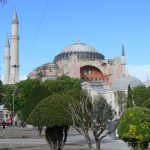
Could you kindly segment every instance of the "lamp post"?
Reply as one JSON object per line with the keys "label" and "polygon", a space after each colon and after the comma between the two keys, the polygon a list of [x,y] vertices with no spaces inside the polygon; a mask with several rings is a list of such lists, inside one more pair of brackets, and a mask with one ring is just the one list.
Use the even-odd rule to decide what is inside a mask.
{"label": "lamp post", "polygon": [[15,92],[16,88],[15,90],[16,77],[15,78],[16,74],[16,68],[20,66],[14,65],[11,66],[14,68],[14,81],[13,92],[13,96],[12,94],[13,98],[13,104],[12,117],[12,125],[14,128],[14,112],[15,104],[14,106],[15,102],[14,104],[15,100]]}

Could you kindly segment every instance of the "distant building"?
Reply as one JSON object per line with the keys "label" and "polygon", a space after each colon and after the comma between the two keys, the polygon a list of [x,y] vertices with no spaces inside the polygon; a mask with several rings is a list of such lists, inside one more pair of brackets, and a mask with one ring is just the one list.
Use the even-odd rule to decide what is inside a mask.
{"label": "distant building", "polygon": [[55,56],[53,63],[50,63],[44,64],[40,66],[35,69],[29,74],[28,73],[28,78],[37,78],[43,81],[43,80],[50,79],[54,79],[58,77],[58,76],[65,75],[72,77],[81,79],[81,81],[97,81],[101,80],[103,81],[107,81],[107,83],[111,85],[112,84],[116,81],[124,74],[125,74],[125,61],[124,48],[122,48],[122,54],[121,58],[117,57],[113,59],[105,59],[105,56],[97,51],[96,49],[91,46],[90,45],[79,42],[77,42],[63,49],[62,52]]}

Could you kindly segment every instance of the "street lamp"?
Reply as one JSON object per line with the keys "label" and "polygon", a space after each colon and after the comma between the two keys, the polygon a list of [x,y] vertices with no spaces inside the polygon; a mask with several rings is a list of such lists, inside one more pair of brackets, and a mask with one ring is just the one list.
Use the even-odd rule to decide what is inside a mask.
{"label": "street lamp", "polygon": [[15,81],[16,77],[15,78],[16,74],[16,68],[20,66],[14,65],[11,66],[14,68],[14,81],[13,92],[13,96],[12,94],[13,98],[13,104],[12,117],[12,125],[14,128],[14,110],[15,104],[14,106],[15,96],[15,89],[16,91],[15,87],[16,79]]}

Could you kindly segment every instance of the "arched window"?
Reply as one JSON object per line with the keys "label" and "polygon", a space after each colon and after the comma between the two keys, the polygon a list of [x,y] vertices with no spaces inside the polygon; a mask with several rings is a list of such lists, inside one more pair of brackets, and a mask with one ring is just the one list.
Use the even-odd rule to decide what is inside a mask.
{"label": "arched window", "polygon": [[66,55],[66,58],[68,58],[68,52]]}
{"label": "arched window", "polygon": [[84,53],[82,53],[82,58],[84,58]]}
{"label": "arched window", "polygon": [[96,58],[98,58],[98,54],[96,54]]}
{"label": "arched window", "polygon": [[92,54],[90,54],[90,59],[92,59]]}

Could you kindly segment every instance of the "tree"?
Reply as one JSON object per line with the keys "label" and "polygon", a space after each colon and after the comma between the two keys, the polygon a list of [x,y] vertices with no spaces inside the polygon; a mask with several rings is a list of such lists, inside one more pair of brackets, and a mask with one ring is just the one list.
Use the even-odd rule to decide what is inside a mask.
{"label": "tree", "polygon": [[8,110],[12,110],[12,103],[13,105],[12,97],[13,89],[13,85],[9,84],[4,84],[3,87],[3,91],[2,89],[3,95],[2,102]]}
{"label": "tree", "polygon": [[148,99],[148,95],[149,95],[146,87],[144,86],[139,86],[134,88],[133,87],[132,94],[132,98],[134,105],[141,107],[144,101],[146,101]]}
{"label": "tree", "polygon": [[92,115],[93,113],[92,124],[92,129],[93,133],[96,143],[96,149],[99,150],[100,150],[100,144],[101,140],[109,134],[113,132],[116,129],[114,129],[110,131],[106,131],[107,127],[108,124],[110,120],[112,120],[114,116],[113,117],[113,112],[110,105],[107,102],[105,98],[104,100],[104,98],[100,96],[99,98],[94,101],[93,106],[93,110]]}
{"label": "tree", "polygon": [[[116,93],[115,91],[115,95],[114,93],[119,109],[119,113],[121,117],[122,115],[125,111],[127,108],[127,97],[125,92],[123,91],[117,91]],[[129,95],[130,95],[130,94],[129,93]],[[129,100],[129,97],[128,98]]]}
{"label": "tree", "polygon": [[127,104],[127,108],[133,107],[134,105],[137,106],[141,107],[141,106],[149,108],[150,91],[150,87],[140,86],[136,87],[132,89],[131,89],[129,85],[128,91]]}
{"label": "tree", "polygon": [[23,109],[25,104],[29,97],[30,93],[36,85],[40,83],[41,82],[35,79],[26,79],[28,80],[21,81],[15,84],[4,84],[2,87],[2,93],[3,97],[2,98],[2,102],[8,110],[12,110],[13,96],[14,93],[14,111],[15,113],[22,112],[22,108]]}
{"label": "tree", "polygon": [[92,146],[90,137],[88,131],[91,126],[92,112],[92,104],[91,99],[87,97],[87,95],[83,93],[83,94],[80,95],[79,100],[80,101],[73,102],[69,104],[69,109],[68,113],[70,113],[72,117],[73,123],[73,125],[78,132],[83,135],[85,139],[88,144],[89,148],[90,149],[92,150],[93,148]]}
{"label": "tree", "polygon": [[146,107],[146,108],[150,109],[150,97],[148,100],[144,101],[144,104],[143,102],[142,107]]}
{"label": "tree", "polygon": [[24,107],[22,111],[23,119],[25,121],[26,121],[32,111],[37,104],[42,100],[50,95],[50,93],[46,86],[40,82],[37,82],[37,83],[33,88],[28,94],[29,94],[25,104],[24,103]]}
{"label": "tree", "polygon": [[73,120],[73,124],[77,131],[84,136],[85,139],[88,144],[89,150],[94,150],[94,148],[93,148],[89,134],[90,127],[91,128],[95,139],[96,145],[96,150],[100,150],[100,143],[103,138],[108,134],[109,134],[114,131],[107,131],[107,124],[109,120],[113,118],[113,116],[111,108],[103,97],[99,96],[97,100],[96,98],[93,104],[91,100],[86,94],[81,97],[80,98],[80,102],[79,100],[78,104],[72,103],[69,104],[69,109],[70,109]]}
{"label": "tree", "polygon": [[[72,99],[76,101],[75,97],[76,99],[80,94],[81,88],[80,81],[77,79],[69,78],[71,77],[62,76],[57,79],[52,81],[48,81],[48,80],[35,87],[31,92],[27,102],[25,105],[23,113],[25,121],[26,119],[27,123],[29,123],[39,127],[39,128],[41,132],[42,127],[45,126],[47,127],[45,132],[47,141],[48,141],[52,149],[53,150],[59,149],[58,150],[62,149],[66,141],[68,129],[70,125],[69,113],[68,115],[67,113],[68,101]],[[65,115],[66,119],[63,119]],[[63,136],[63,131],[64,133],[64,139]]]}
{"label": "tree", "polygon": [[0,82],[0,105],[3,104],[3,85],[1,79]]}
{"label": "tree", "polygon": [[50,95],[57,93],[63,93],[67,91],[72,90],[78,89],[81,90],[80,80],[72,78],[66,76],[62,76],[55,80],[47,80],[44,82],[37,81],[37,84],[34,86],[33,87],[32,91],[29,91],[30,95],[29,93],[27,101],[25,104],[23,110],[23,115],[25,121],[27,119],[29,115],[37,104],[42,100]]}
{"label": "tree", "polygon": [[69,127],[72,123],[72,119],[70,114],[68,114],[66,110],[68,110],[68,103],[74,100],[72,96],[68,94],[63,93],[61,94],[54,94],[48,97],[43,100],[34,108],[32,112],[28,118],[27,122],[34,125],[35,126],[39,126],[41,127],[46,126],[46,130],[45,132],[46,138],[51,148],[51,150],[59,150],[63,149],[63,147],[67,139],[67,135],[69,128]]}
{"label": "tree", "polygon": [[143,150],[148,148],[148,143],[150,140],[150,109],[137,107],[132,107],[134,108],[129,108],[125,113],[123,117],[122,117],[118,126],[118,133],[120,138],[127,142],[135,149],[139,150]]}
{"label": "tree", "polygon": [[22,114],[22,112],[27,101],[28,101],[30,94],[36,86],[40,84],[40,83],[41,82],[36,79],[26,79],[28,80],[24,80],[19,82],[14,85],[15,91],[15,108],[16,112],[15,110],[16,113],[20,113],[21,116]]}
{"label": "tree", "polygon": [[133,101],[132,90],[130,86],[130,85],[129,83],[128,90],[127,103],[127,108],[132,107],[133,107]]}
{"label": "tree", "polygon": [[55,80],[47,80],[44,82],[43,83],[48,89],[50,92],[50,94],[58,93],[62,93],[66,92],[70,90],[74,90],[77,89],[81,90],[81,87],[79,79],[77,79],[71,78],[67,76],[62,76],[60,77],[59,77]]}

